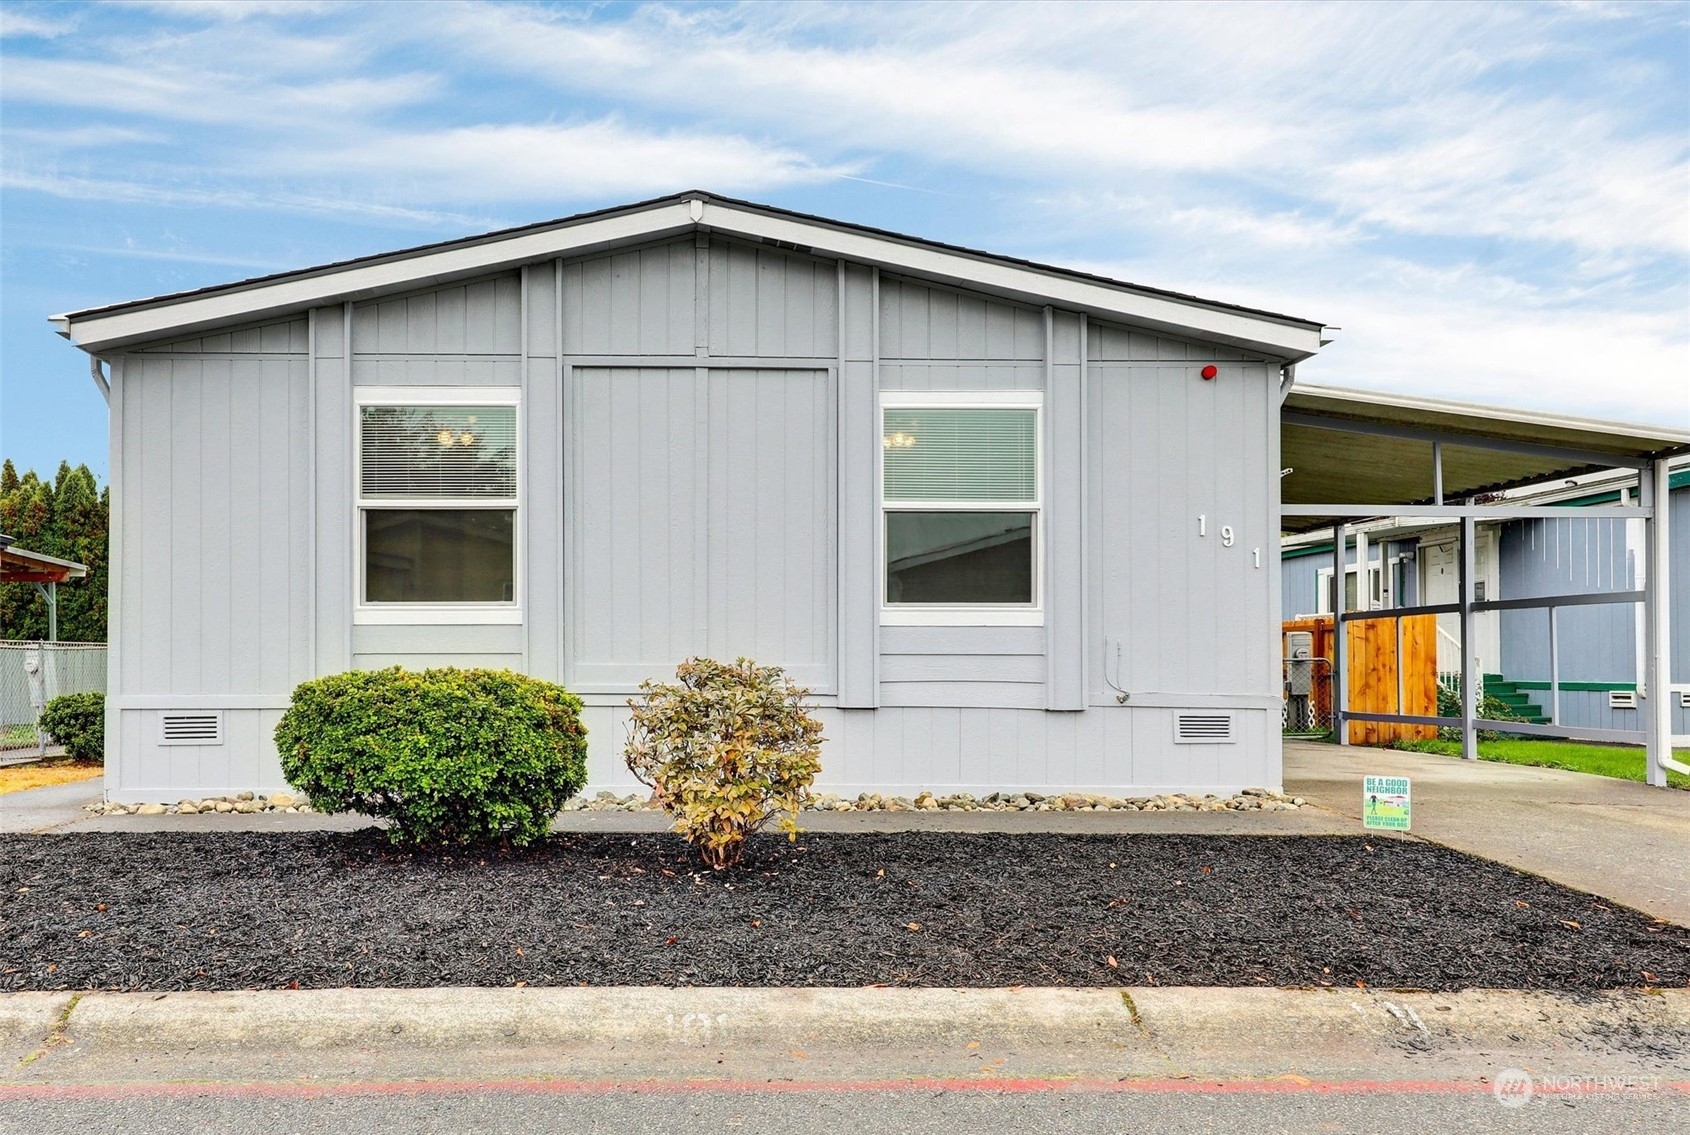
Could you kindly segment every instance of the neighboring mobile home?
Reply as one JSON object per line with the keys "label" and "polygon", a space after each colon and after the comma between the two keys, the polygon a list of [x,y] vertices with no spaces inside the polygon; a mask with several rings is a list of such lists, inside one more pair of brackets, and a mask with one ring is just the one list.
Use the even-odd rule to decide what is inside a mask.
{"label": "neighboring mobile home", "polygon": [[783,665],[813,690],[828,732],[822,781],[831,790],[1052,788],[1225,791],[1280,781],[1278,412],[1290,367],[1320,347],[1319,323],[1092,277],[694,192],[469,239],[58,317],[110,390],[113,498],[108,793],[122,801],[282,787],[271,733],[295,683],[324,673],[397,664],[506,667],[567,684],[587,701],[593,788],[631,784],[620,759],[627,697],[695,653]]}
{"label": "neighboring mobile home", "polygon": [[[1525,719],[1593,730],[1641,729],[1639,691],[1645,637],[1641,604],[1562,607],[1557,613],[1558,663],[1551,674],[1548,617],[1544,610],[1488,611],[1475,616],[1475,653],[1487,690],[1513,702]],[[1615,592],[1641,588],[1646,572],[1643,521],[1578,515],[1582,507],[1637,501],[1635,474],[1615,470],[1494,494],[1495,499],[1518,505],[1565,506],[1567,517],[1489,521],[1478,524],[1475,554],[1478,597],[1504,599],[1553,594]],[[1364,536],[1368,569],[1359,571],[1357,547],[1346,548],[1345,610],[1379,610],[1455,601],[1458,529],[1444,521],[1387,517],[1355,527]],[[1672,732],[1690,735],[1690,464],[1670,473],[1672,677]],[[1282,609],[1286,618],[1332,612],[1333,560],[1331,537],[1315,531],[1283,538]],[[1447,683],[1460,671],[1456,617],[1438,615],[1438,670]]]}

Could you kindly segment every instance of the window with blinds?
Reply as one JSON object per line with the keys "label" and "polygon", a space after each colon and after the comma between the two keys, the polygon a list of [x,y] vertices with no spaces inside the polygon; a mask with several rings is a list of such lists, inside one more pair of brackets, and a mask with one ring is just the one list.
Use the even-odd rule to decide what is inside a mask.
{"label": "window with blinds", "polygon": [[514,406],[428,406],[366,405],[361,408],[360,492],[363,498],[397,500],[515,499],[516,492],[516,410]]}
{"label": "window with blinds", "polygon": [[1021,404],[957,404],[969,395],[933,395],[935,405],[910,404],[908,394],[882,408],[884,544],[886,558],[884,622],[1035,622],[1038,603],[1038,548],[1041,500],[1037,395],[1018,395]]}
{"label": "window with blinds", "polygon": [[[401,400],[405,390],[363,391],[358,412],[358,502],[363,611],[374,612],[392,605],[435,605],[442,608],[487,605],[514,607],[517,524],[517,407],[512,404],[472,404],[476,390],[423,392],[413,404]],[[464,394],[464,403],[441,404],[432,399]]]}
{"label": "window with blinds", "polygon": [[1037,410],[1030,408],[887,407],[884,412],[884,488],[887,501],[1031,502],[1037,500]]}

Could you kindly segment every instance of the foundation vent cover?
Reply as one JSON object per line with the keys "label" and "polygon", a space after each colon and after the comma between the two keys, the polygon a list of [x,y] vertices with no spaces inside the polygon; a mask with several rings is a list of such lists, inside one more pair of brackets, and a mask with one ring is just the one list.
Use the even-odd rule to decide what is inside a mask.
{"label": "foundation vent cover", "polygon": [[167,711],[158,716],[159,734],[158,743],[162,745],[219,745],[223,743],[223,718],[221,712],[209,711]]}
{"label": "foundation vent cover", "polygon": [[1174,742],[1179,743],[1233,743],[1236,739],[1234,729],[1234,716],[1229,713],[1199,712],[1186,711],[1176,713],[1174,720]]}
{"label": "foundation vent cover", "polygon": [[1609,708],[1614,709],[1636,709],[1638,704],[1636,690],[1615,690],[1609,692]]}

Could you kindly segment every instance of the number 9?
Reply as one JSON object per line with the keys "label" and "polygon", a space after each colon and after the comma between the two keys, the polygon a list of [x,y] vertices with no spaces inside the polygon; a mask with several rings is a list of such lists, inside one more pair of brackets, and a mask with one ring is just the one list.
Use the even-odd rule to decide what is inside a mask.
{"label": "number 9", "polygon": [[1220,530],[1221,538],[1223,546],[1228,547],[1232,547],[1236,539],[1232,526],[1223,526]]}

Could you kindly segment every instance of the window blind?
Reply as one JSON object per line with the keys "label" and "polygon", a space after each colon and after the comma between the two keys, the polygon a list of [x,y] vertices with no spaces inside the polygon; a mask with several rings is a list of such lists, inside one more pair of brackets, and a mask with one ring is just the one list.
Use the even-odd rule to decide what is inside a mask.
{"label": "window blind", "polygon": [[1027,408],[945,408],[886,408],[883,416],[884,490],[887,501],[1033,501],[1037,499],[1037,411]]}
{"label": "window blind", "polygon": [[516,414],[514,406],[364,406],[360,420],[361,494],[364,498],[401,500],[438,499],[514,499],[516,494]]}

